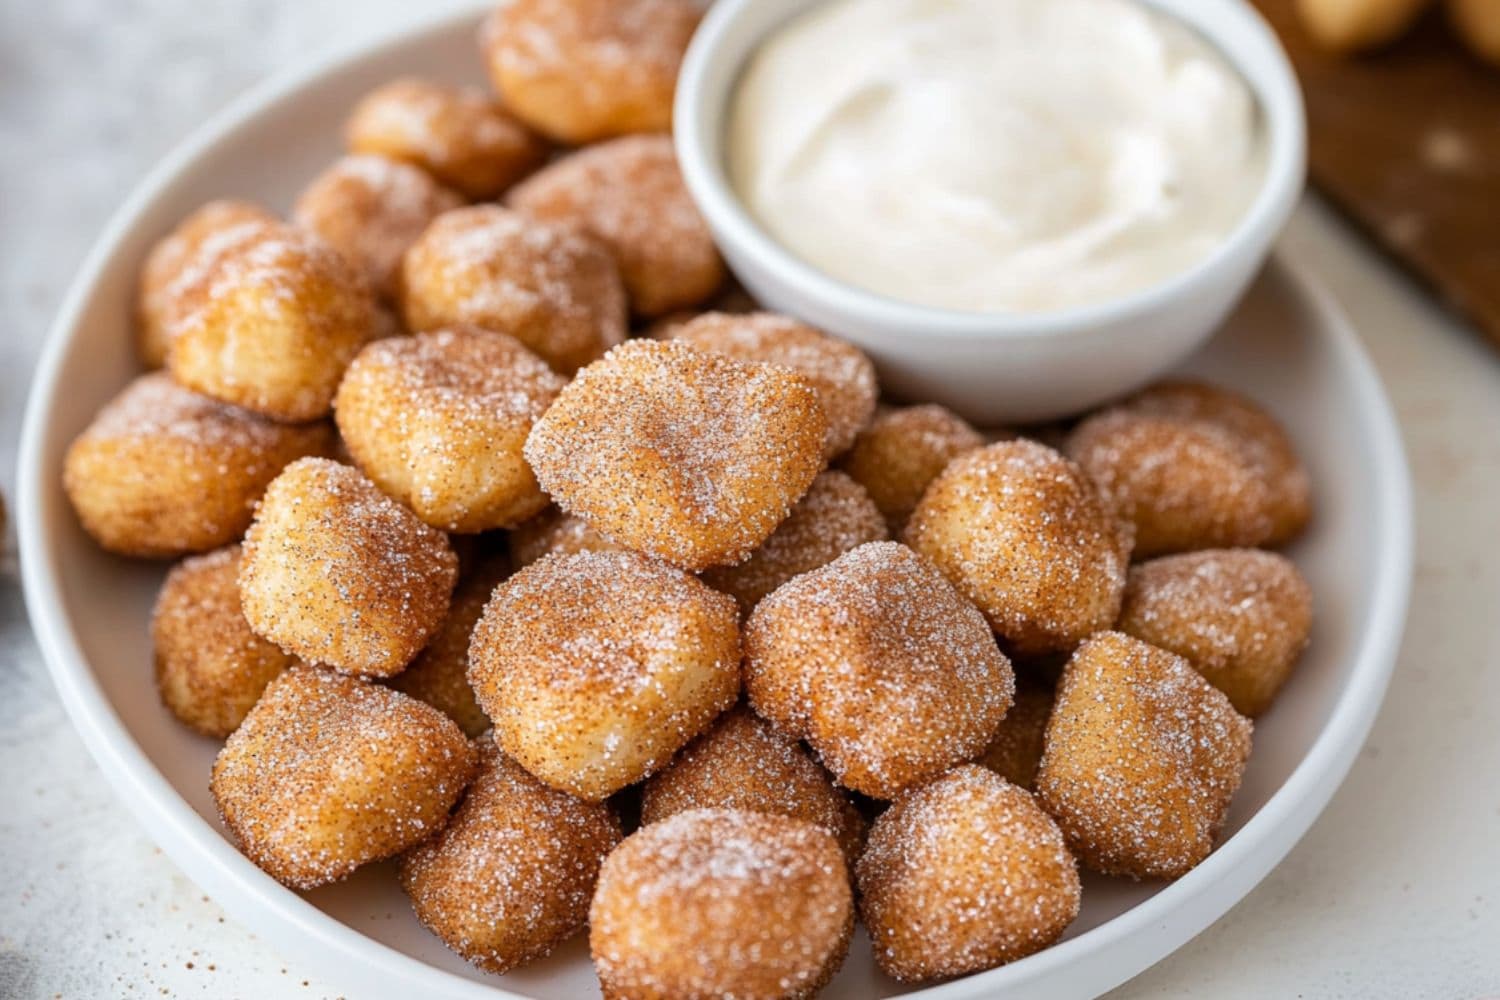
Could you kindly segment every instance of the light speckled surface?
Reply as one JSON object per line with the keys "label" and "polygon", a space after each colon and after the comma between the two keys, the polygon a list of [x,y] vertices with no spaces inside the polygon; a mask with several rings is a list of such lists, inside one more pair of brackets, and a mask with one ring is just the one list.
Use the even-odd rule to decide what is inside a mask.
{"label": "light speckled surface", "polygon": [[[1117,992],[1117,997],[1480,997],[1500,993],[1500,869],[1493,846],[1500,837],[1500,729],[1491,718],[1500,701],[1500,561],[1495,550],[1500,520],[1500,356],[1433,307],[1310,202],[1282,243],[1293,264],[1317,273],[1350,310],[1395,398],[1417,480],[1418,569],[1405,648],[1381,718],[1351,777],[1304,841],[1255,893],[1185,949]],[[0,340],[0,490],[12,494],[16,437],[29,371],[46,326],[81,256],[124,194],[177,139],[253,81],[312,55],[465,2],[434,0],[419,6],[393,0],[238,0],[199,5],[182,0],[53,0],[46,5],[0,0],[0,301],[8,328]],[[25,622],[11,558],[0,558],[0,947],[0,997],[333,997],[340,985],[312,979],[229,920],[164,858],[116,802],[64,718]]]}

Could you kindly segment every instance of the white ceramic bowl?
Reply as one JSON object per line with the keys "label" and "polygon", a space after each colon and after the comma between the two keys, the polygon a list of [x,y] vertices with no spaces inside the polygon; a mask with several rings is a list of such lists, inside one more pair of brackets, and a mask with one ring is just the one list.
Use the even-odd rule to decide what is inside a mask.
{"label": "white ceramic bowl", "polygon": [[[60,487],[64,450],[96,410],[137,371],[129,330],[136,269],[150,242],[205,199],[225,195],[251,196],[285,210],[299,188],[338,152],[339,122],[362,91],[401,73],[477,83],[482,78],[473,45],[477,15],[448,20],[260,88],[224,111],[157,169],[117,214],[87,259],[50,333],[29,403],[19,468],[18,521],[26,599],[36,632],[64,705],[112,787],[178,865],[237,918],[285,954],[353,996],[458,1000],[519,996],[573,999],[597,994],[584,943],[577,939],[556,956],[503,978],[487,976],[457,959],[415,921],[388,864],[373,866],[342,883],[302,895],[280,886],[239,854],[224,836],[206,785],[216,745],[180,727],[161,706],[153,687],[147,620],[164,567],[114,558],[102,553],[80,530]],[[1218,850],[1187,877],[1167,886],[1087,878],[1083,913],[1060,945],[1012,965],[917,992],[924,997],[1080,998],[1104,991],[1165,956],[1226,911],[1275,865],[1321,811],[1353,760],[1378,707],[1399,641],[1410,569],[1410,510],[1405,467],[1388,403],[1356,339],[1328,302],[1275,266],[1259,282],[1229,324],[1188,367],[1258,397],[1285,421],[1311,467],[1319,508],[1316,523],[1292,553],[1311,582],[1319,606],[1313,646],[1276,707],[1258,724],[1256,749]],[[901,987],[875,973],[862,935],[828,997],[863,998],[900,994]]]}
{"label": "white ceramic bowl", "polygon": [[1179,361],[1219,326],[1261,265],[1295,205],[1305,179],[1305,119],[1296,78],[1271,28],[1243,0],[1145,0],[1195,29],[1229,58],[1257,96],[1268,144],[1268,166],[1264,186],[1241,222],[1213,254],[1191,269],[1141,292],[1099,304],[1034,314],[987,314],[939,309],[895,301],[836,280],[797,257],[761,229],[733,192],[724,165],[726,107],[747,59],[772,31],[819,0],[719,0],[700,27],[682,68],[675,112],[676,145],[684,176],[735,274],[760,301],[856,342],[875,359],[886,388],[910,399],[942,402],[980,424],[1043,420],[1074,413],[1134,389]]}

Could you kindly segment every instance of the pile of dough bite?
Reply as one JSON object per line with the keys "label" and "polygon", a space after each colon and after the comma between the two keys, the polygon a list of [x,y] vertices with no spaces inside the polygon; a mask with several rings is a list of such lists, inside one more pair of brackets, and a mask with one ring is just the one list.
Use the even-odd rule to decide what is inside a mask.
{"label": "pile of dough bite", "polygon": [[735,289],[677,171],[668,134],[673,79],[700,10],[694,0],[512,0],[491,16],[482,45],[499,96],[422,80],[399,80],[366,96],[348,123],[349,154],[308,186],[288,221],[245,201],[216,201],[189,215],[145,260],[137,308],[142,374],[75,440],[64,484],[84,528],[111,553],[178,561],[165,578],[152,625],[160,697],[180,721],[223,744],[209,780],[226,828],[245,855],[283,884],[306,890],[391,858],[419,919],[464,959],[498,973],[537,959],[585,928],[605,995],[623,998],[810,997],[838,971],[858,919],[882,971],[907,984],[957,976],[1016,960],[1056,942],[1080,910],[1080,867],[1137,880],[1179,878],[1211,853],[1251,751],[1251,718],[1269,710],[1310,635],[1310,592],[1293,564],[1268,549],[1294,539],[1310,517],[1308,479],[1279,425],[1251,401],[1208,384],[1162,383],[1072,424],[1022,431],[977,430],[939,405],[883,405],[869,358],[792,318],[759,312]]}

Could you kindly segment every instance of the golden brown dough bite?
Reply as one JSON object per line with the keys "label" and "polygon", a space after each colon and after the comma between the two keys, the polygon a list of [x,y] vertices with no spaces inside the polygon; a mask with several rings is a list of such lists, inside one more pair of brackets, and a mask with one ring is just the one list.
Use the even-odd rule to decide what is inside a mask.
{"label": "golden brown dough bite", "polygon": [[873,363],[858,349],[791,318],[774,313],[758,312],[745,314],[706,313],[688,322],[674,334],[674,339],[744,361],[775,363],[794,369],[808,378],[817,390],[823,408],[830,421],[825,453],[832,458],[848,450],[875,411],[878,389]]}
{"label": "golden brown dough bite", "polygon": [[338,252],[311,233],[289,225],[277,224],[260,227],[252,238],[219,255],[210,266],[191,309],[178,325],[168,353],[167,366],[178,383],[205,394],[289,423],[325,417],[346,364],[377,332],[377,310],[369,286]]}
{"label": "golden brown dough bite", "polygon": [[472,636],[468,677],[481,706],[495,724],[497,743],[531,773],[554,787],[596,802],[664,766],[676,752],[734,703],[739,691],[739,637],[734,602],[684,572],[636,553],[586,553],[547,557],[517,573],[496,590]]}
{"label": "golden brown dough bite", "polygon": [[521,569],[550,554],[566,555],[587,551],[630,551],[597,531],[586,522],[555,507],[549,507],[541,513],[518,526],[509,533],[508,540],[511,559],[516,569]]}
{"label": "golden brown dough bite", "polygon": [[475,780],[444,830],[402,857],[400,879],[419,919],[454,951],[486,972],[502,973],[544,956],[584,927],[601,864],[621,839],[620,825],[607,803],[588,803],[542,784],[506,756],[486,737],[475,742],[481,766]]}
{"label": "golden brown dough bite", "polygon": [[908,521],[905,542],[934,562],[964,595],[977,605],[994,629],[1016,653],[1026,655],[1069,650],[1095,631],[1109,627],[1118,615],[1130,550],[1129,534],[1092,483],[1076,465],[1045,446],[1023,439],[994,444],[959,456],[934,480]]}
{"label": "golden brown dough bite", "polygon": [[535,129],[564,144],[579,145],[633,132],[666,132],[671,126],[673,98],[680,61],[702,15],[702,7],[693,0],[512,0],[500,4],[482,28],[481,45],[491,80],[507,106]]}
{"label": "golden brown dough bite", "polygon": [[211,790],[223,821],[242,852],[266,872],[290,887],[307,889],[342,879],[361,865],[397,855],[440,830],[474,771],[473,753],[459,728],[434,708],[382,686],[299,663],[277,677],[220,752],[213,767]]}
{"label": "golden brown dough bite", "polygon": [[1079,913],[1081,884],[1077,865],[1056,823],[1039,807],[1030,794],[980,766],[964,765],[901,797],[873,823],[867,850],[859,862],[860,915],[870,931],[874,957],[882,970],[901,982],[916,983],[988,969],[1023,958],[1053,944]]}
{"label": "golden brown dough bite", "polygon": [[1184,657],[1214,686],[1225,693],[1238,712],[1254,718],[1269,708],[1308,642],[1312,624],[1312,592],[1293,563],[1280,555],[1254,549],[1206,550],[1159,558],[1131,568],[1117,630]]}
{"label": "golden brown dough bite", "polygon": [[613,349],[606,358],[580,372],[533,428],[524,452],[544,490],[563,508],[620,542],[692,571],[741,561],[769,537],[820,472],[827,423],[813,386],[802,376],[782,367],[744,363],[677,343],[634,340]]}
{"label": "golden brown dough bite", "polygon": [[682,179],[669,136],[633,136],[579,150],[551,164],[516,186],[507,196],[509,205],[534,217],[578,225],[600,239],[617,258],[633,312],[647,318],[704,303],[724,282],[726,271],[710,231]]}
{"label": "golden brown dough bite", "polygon": [[739,565],[707,569],[702,576],[707,584],[736,598],[743,614],[748,614],[761,599],[791,579],[822,566],[863,543],[887,540],[884,518],[858,483],[839,471],[821,473],[787,517],[761,546]]}
{"label": "golden brown dough bite", "polygon": [[370,343],[351,364],[335,398],[335,416],[342,438],[362,470],[388,494],[406,504],[427,523],[449,532],[473,533],[520,524],[549,504],[521,452],[532,426],[567,382],[513,337],[476,327],[461,326]]}
{"label": "golden brown dough bite", "polygon": [[608,251],[592,238],[571,227],[538,221],[493,205],[478,205],[444,214],[432,223],[407,253],[403,265],[403,315],[412,332],[470,324],[511,335],[561,373],[571,374],[626,337],[626,305],[618,269]]}
{"label": "golden brown dough bite", "polygon": [[102,410],[70,447],[64,463],[64,488],[85,529],[105,549],[122,555],[163,558],[213,549],[237,540],[249,525],[256,501],[285,465],[302,456],[324,454],[331,446],[333,434],[326,422],[299,426],[281,425],[183,388],[159,371],[136,378]]}
{"label": "golden brown dough bite", "polygon": [[491,555],[472,568],[466,563],[447,616],[430,642],[410,665],[387,682],[391,687],[437,708],[454,720],[469,737],[477,737],[490,728],[490,721],[479,706],[467,677],[469,644],[473,630],[494,590],[509,574],[509,565],[504,555]]}
{"label": "golden brown dough bite", "polygon": [[1051,686],[1018,672],[1015,700],[988,747],[977,761],[1018,787],[1029,790],[1034,787],[1036,774],[1044,748],[1047,723],[1051,713],[1054,694]]}
{"label": "golden brown dough bite", "polygon": [[1136,526],[1136,558],[1193,549],[1283,544],[1301,532],[1311,514],[1309,480],[1290,442],[1275,419],[1251,400],[1231,391],[1202,383],[1171,381],[1159,383],[1083,421],[1070,436],[1066,450]]}
{"label": "golden brown dough bite", "polygon": [[294,662],[294,658],[252,632],[242,613],[237,580],[241,547],[234,545],[182,561],[167,576],[154,607],[151,625],[157,686],[164,704],[180,721],[206,736],[223,739],[238,726],[272,680]]}
{"label": "golden brown dough bite", "polygon": [[436,182],[427,172],[409,164],[377,155],[349,155],[338,160],[310,183],[298,198],[293,210],[293,221],[318,235],[364,275],[367,282],[385,300],[395,300],[402,256],[434,218],[463,204],[461,196]]}
{"label": "golden brown dough bite", "polygon": [[590,911],[590,947],[605,996],[676,998],[740,997],[761,1000],[812,997],[830,980],[845,958],[853,924],[851,889],[842,854],[832,836],[815,824],[771,814],[719,809],[685,811],[629,836],[605,861]]}
{"label": "golden brown dough bite", "polygon": [[641,824],[648,825],[692,809],[709,808],[735,809],[784,815],[822,826],[837,839],[851,869],[863,847],[866,825],[863,816],[832,779],[798,743],[783,736],[743,705],[722,716],[712,729],[681,750],[669,767],[646,782],[641,812]]}
{"label": "golden brown dough bite", "polygon": [[864,487],[886,518],[892,534],[899,534],[929,485],[955,457],[984,446],[985,438],[957,415],[936,403],[896,408],[882,408],[875,414],[841,462],[842,468]]}
{"label": "golden brown dough bite", "polygon": [[256,633],[305,660],[363,676],[387,677],[405,668],[444,621],[457,577],[457,560],[444,535],[383,494],[355,469],[324,459],[303,459],[288,466],[267,489],[245,540],[240,579],[244,615]]}
{"label": "golden brown dough bite", "polygon": [[179,324],[203,292],[202,286],[218,257],[258,235],[263,227],[280,223],[269,210],[250,202],[235,200],[210,201],[186,217],[173,231],[156,243],[147,256],[140,275],[136,312],[138,354],[149,369],[163,367]]}
{"label": "golden brown dough bite", "polygon": [[896,542],[864,544],[820,569],[794,579],[760,602],[746,624],[745,682],[751,706],[790,738],[805,739],[841,784],[874,798],[889,799],[983,752],[1012,702],[1015,679],[982,616],[924,559]]}
{"label": "golden brown dough bite", "polygon": [[1062,828],[1072,850],[1084,865],[1101,873],[1142,878],[1179,878],[1208,856],[1241,780],[1251,746],[1252,722],[1235,711],[1226,696],[1203,679],[1183,658],[1117,632],[1103,632],[1079,646],[1063,672],[1047,731],[1045,749],[1036,780],[1037,798]]}
{"label": "golden brown dough bite", "polygon": [[366,95],[355,108],[345,128],[347,146],[352,153],[374,154],[412,164],[474,201],[494,198],[545,161],[549,146],[481,90],[407,77],[387,83]]}

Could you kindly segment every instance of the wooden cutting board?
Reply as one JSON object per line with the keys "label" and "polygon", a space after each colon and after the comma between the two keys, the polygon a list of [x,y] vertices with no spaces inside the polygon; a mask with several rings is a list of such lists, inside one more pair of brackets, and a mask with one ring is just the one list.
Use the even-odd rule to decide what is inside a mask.
{"label": "wooden cutting board", "polygon": [[1318,188],[1386,250],[1500,346],[1500,71],[1470,55],[1448,28],[1440,9],[1430,13],[1409,36],[1380,52],[1352,57],[1333,56],[1315,47],[1294,15],[1292,0],[1254,0],[1280,34],[1302,81],[1308,111],[1311,177]]}

